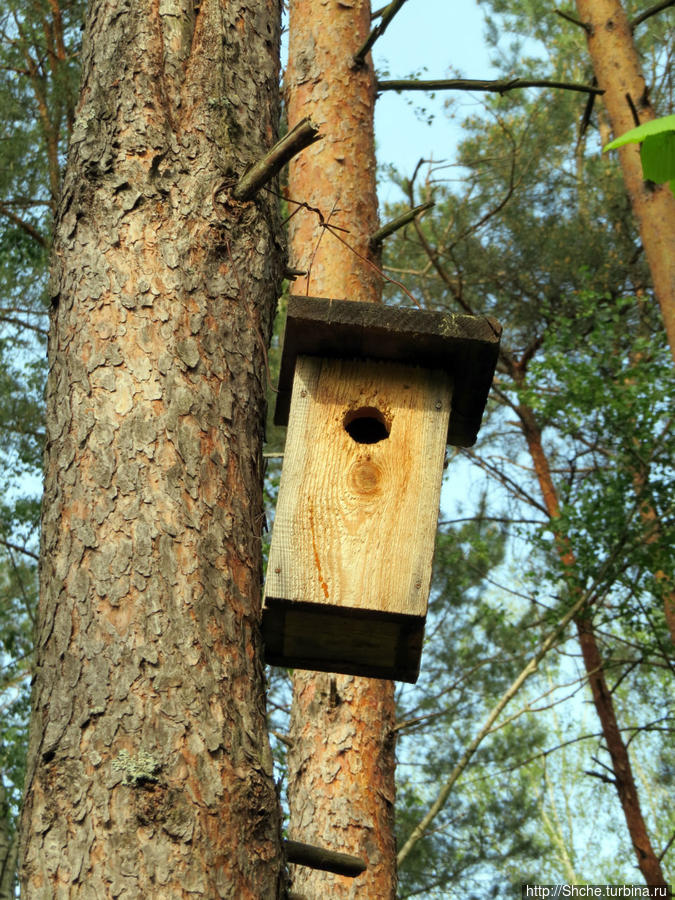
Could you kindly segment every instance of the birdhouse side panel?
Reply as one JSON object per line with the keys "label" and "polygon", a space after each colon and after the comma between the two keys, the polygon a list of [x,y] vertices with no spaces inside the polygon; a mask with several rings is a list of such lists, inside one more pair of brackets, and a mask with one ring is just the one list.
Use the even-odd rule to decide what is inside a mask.
{"label": "birdhouse side panel", "polygon": [[301,357],[297,360],[285,457],[269,561],[266,596],[316,604],[424,617],[426,612],[452,389],[447,373],[394,363]]}
{"label": "birdhouse side panel", "polygon": [[309,438],[311,423],[311,409],[316,395],[321,368],[321,360],[313,357],[301,357],[297,361],[293,384],[291,409],[289,416],[282,471],[275,513],[265,586],[265,596],[296,602],[307,599],[306,574],[297,542],[298,522],[300,499],[304,489],[305,473],[313,465],[314,449]]}

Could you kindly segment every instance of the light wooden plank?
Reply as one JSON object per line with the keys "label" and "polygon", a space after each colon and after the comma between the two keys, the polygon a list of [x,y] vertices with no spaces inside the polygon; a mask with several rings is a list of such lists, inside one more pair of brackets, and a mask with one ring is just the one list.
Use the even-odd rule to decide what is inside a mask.
{"label": "light wooden plank", "polygon": [[[426,612],[451,398],[448,373],[392,363],[299,357],[296,366],[286,450],[267,575],[266,597],[291,601],[425,617]],[[378,410],[390,428],[389,437],[374,444],[357,443],[343,427],[348,412],[368,407]]]}

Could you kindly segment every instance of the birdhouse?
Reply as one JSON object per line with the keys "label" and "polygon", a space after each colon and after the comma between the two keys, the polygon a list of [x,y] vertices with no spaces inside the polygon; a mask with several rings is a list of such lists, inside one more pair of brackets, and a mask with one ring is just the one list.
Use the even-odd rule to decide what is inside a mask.
{"label": "birdhouse", "polygon": [[266,659],[270,664],[415,682],[419,672],[446,443],[469,447],[476,438],[496,363],[501,328],[493,319],[305,297],[290,297],[284,341],[275,422],[289,425],[268,563],[262,625]]}

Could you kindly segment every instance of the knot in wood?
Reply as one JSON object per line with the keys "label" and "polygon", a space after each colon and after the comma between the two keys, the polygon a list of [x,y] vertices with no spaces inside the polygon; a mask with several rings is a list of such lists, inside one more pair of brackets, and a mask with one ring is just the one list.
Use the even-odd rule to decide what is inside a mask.
{"label": "knot in wood", "polygon": [[380,467],[369,458],[358,460],[351,468],[349,475],[349,484],[356,494],[363,495],[372,495],[379,492],[382,473]]}

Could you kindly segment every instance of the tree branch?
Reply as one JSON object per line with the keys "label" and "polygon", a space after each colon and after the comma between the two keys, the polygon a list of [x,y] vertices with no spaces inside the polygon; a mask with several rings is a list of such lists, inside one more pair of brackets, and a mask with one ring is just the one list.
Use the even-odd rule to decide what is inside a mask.
{"label": "tree branch", "polygon": [[313,868],[328,871],[348,877],[356,877],[366,869],[366,864],[362,858],[291,840],[285,840],[284,843],[288,862]]}
{"label": "tree branch", "polygon": [[609,777],[603,773],[599,773],[592,770],[584,770],[584,773],[597,778],[605,783],[616,786],[616,779]]}
{"label": "tree branch", "polygon": [[31,237],[39,243],[42,247],[47,248],[48,243],[45,237],[31,224],[12,211],[4,202],[0,201],[0,214],[4,215],[11,221],[27,233]]}
{"label": "tree branch", "polygon": [[270,733],[286,746],[290,748],[294,746],[294,742],[286,735],[276,730],[272,730]]}
{"label": "tree branch", "polygon": [[515,79],[488,80],[456,79],[424,80],[405,79],[377,81],[377,92],[392,90],[400,91],[405,90],[425,91],[446,90],[460,90],[496,92],[502,94],[511,90],[534,87],[541,88],[549,87],[559,89],[594,94],[603,94],[604,90],[596,86],[570,82],[562,82],[542,80]]}
{"label": "tree branch", "polygon": [[435,201],[427,201],[407,211],[389,222],[374,232],[370,239],[371,246],[381,243],[384,239],[409,223],[418,215],[431,208],[435,205]]}
{"label": "tree branch", "polygon": [[[579,134],[577,142],[577,148],[579,147],[589,125],[595,102],[596,96],[595,94],[589,94],[579,127]],[[597,80],[594,76],[592,83],[596,86]]]}
{"label": "tree branch", "polygon": [[491,476],[497,480],[500,484],[514,496],[519,498],[538,510],[550,519],[548,512],[545,506],[528,493],[521,485],[496,466],[488,462],[472,451],[468,448],[462,448],[462,453]]}
{"label": "tree branch", "polygon": [[26,548],[0,537],[0,545],[7,547],[10,550],[14,550],[20,553],[24,554],[37,561],[39,561],[39,555],[36,553]]}
{"label": "tree branch", "polygon": [[658,857],[660,863],[662,861],[670,847],[675,841],[675,831]]}
{"label": "tree branch", "polygon": [[43,336],[48,336],[48,330],[12,316],[6,316],[0,309],[0,321],[1,321],[10,325],[15,325],[23,329],[31,330]]}
{"label": "tree branch", "polygon": [[235,199],[240,201],[249,200],[268,182],[277,175],[288,161],[302,150],[323,137],[318,132],[318,127],[307,117],[298,122],[287,134],[276,143],[263,159],[254,164],[242,177],[233,190],[232,194]]}
{"label": "tree branch", "polygon": [[582,21],[570,13],[564,11],[559,9],[555,9],[554,11],[558,16],[571,23],[584,29],[588,33],[590,33],[590,28],[589,24]]}
{"label": "tree branch", "polygon": [[652,16],[671,6],[675,5],[675,0],[662,0],[662,2],[657,3],[645,10],[633,19],[630,23],[631,32],[639,25],[647,19]]}
{"label": "tree branch", "polygon": [[383,34],[393,18],[404,4],[407,0],[392,0],[381,12],[381,19],[378,25],[373,28],[364,43],[354,56],[354,63],[357,65],[363,65],[367,54],[377,39]]}
{"label": "tree branch", "polygon": [[568,625],[592,599],[598,586],[611,562],[622,546],[620,542],[606,561],[590,588],[582,594],[564,615],[557,626],[550,632],[527,664],[490,712],[483,726],[461,756],[428,812],[413,830],[398,855],[397,860],[399,868],[414,846],[425,834],[430,824],[443,807],[455,784],[468,765],[484,738],[491,732],[496,721],[503,710],[518,692],[530,675],[534,673],[545,656],[563,635]]}

